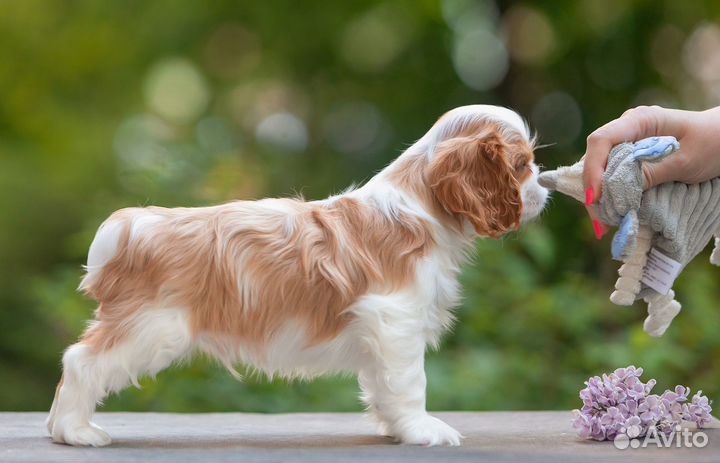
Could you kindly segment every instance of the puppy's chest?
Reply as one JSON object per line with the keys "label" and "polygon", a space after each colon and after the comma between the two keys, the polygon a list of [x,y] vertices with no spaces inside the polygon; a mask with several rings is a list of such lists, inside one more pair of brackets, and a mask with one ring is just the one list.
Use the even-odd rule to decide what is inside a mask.
{"label": "puppy's chest", "polygon": [[436,273],[432,286],[432,290],[434,294],[434,306],[440,311],[447,311],[453,309],[460,302],[462,290],[458,279],[459,275],[459,271],[446,270],[441,272]]}
{"label": "puppy's chest", "polygon": [[422,300],[421,304],[425,306],[424,322],[426,331],[430,338],[434,339],[451,326],[454,319],[452,309],[459,304],[461,297],[461,287],[458,280],[459,272],[459,267],[455,262],[449,261],[444,262],[433,259],[425,264],[423,268],[419,269],[416,285],[416,292]]}

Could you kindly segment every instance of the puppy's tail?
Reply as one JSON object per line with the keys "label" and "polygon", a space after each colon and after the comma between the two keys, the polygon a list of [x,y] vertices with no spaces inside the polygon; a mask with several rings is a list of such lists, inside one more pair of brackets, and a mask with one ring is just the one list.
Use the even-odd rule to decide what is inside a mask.
{"label": "puppy's tail", "polygon": [[95,284],[99,279],[104,267],[120,253],[121,248],[127,244],[128,239],[129,227],[126,220],[118,219],[113,215],[100,226],[90,247],[88,253],[87,265],[84,266],[86,272],[79,286],[79,290],[98,300],[94,290]]}

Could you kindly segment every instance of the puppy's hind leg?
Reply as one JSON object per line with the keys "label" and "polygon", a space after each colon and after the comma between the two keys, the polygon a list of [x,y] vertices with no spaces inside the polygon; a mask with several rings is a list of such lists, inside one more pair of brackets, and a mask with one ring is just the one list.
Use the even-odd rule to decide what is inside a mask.
{"label": "puppy's hind leg", "polygon": [[90,422],[96,403],[102,400],[106,394],[105,387],[106,380],[102,376],[99,357],[103,354],[93,354],[89,345],[82,343],[77,343],[68,348],[63,357],[63,376],[61,382],[58,386],[47,423],[53,441],[73,445],[88,445],[97,447],[107,445],[111,442],[110,436],[97,426]]}
{"label": "puppy's hind leg", "polygon": [[124,335],[109,347],[96,345],[92,332],[105,334],[102,320],[93,326],[82,341],[67,348],[63,358],[63,377],[58,387],[47,424],[53,441],[78,446],[104,446],[111,443],[111,437],[98,426],[90,421],[95,410],[95,406],[111,393],[120,391],[131,383],[137,385],[137,376],[146,375],[153,376],[176,360],[187,355],[191,349],[191,335],[185,311],[174,309],[156,309],[143,311],[126,325]]}

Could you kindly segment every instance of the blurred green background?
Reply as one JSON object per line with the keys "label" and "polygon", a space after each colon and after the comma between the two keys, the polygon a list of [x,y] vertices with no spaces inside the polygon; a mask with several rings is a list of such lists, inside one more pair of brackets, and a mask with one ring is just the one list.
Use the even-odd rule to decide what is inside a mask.
{"label": "blurred green background", "polygon": [[[606,0],[502,2],[464,0],[328,1],[64,1],[28,0],[2,2],[0,17],[0,341],[0,410],[47,410],[52,399],[62,350],[77,338],[95,306],[75,291],[89,244],[99,223],[117,208],[142,205],[199,205],[299,192],[317,199],[371,176],[427,130],[444,111],[456,106],[474,103],[505,104],[524,114],[547,147],[536,152],[539,162],[550,168],[572,161],[582,155],[586,134],[632,106],[649,103],[699,110],[720,103],[720,3],[713,1]],[[538,222],[500,241],[479,241],[479,257],[462,275],[466,296],[455,331],[445,337],[441,352],[428,355],[430,409],[565,409],[579,406],[577,394],[587,376],[631,364],[645,367],[663,388],[680,383],[703,389],[712,398],[720,394],[720,272],[702,254],[682,274],[675,288],[685,307],[665,336],[656,340],[642,333],[643,307],[618,308],[608,301],[618,264],[610,260],[609,237],[597,243],[581,205],[558,195]],[[105,410],[206,411],[264,411],[360,410],[354,379],[341,377],[302,382],[267,381],[253,374],[240,384],[211,362],[197,358],[191,365],[162,372],[157,382],[143,380],[143,391],[131,389],[108,400]]]}

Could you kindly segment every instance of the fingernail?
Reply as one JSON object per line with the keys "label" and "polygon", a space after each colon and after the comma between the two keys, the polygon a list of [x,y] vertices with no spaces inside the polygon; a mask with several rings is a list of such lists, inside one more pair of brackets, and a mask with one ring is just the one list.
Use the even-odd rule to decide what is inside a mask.
{"label": "fingernail", "polygon": [[601,240],[605,232],[601,223],[597,220],[593,220],[592,222],[595,235],[597,240]]}
{"label": "fingernail", "polygon": [[586,205],[588,206],[594,203],[594,192],[592,188],[593,187],[591,187],[586,190]]}

